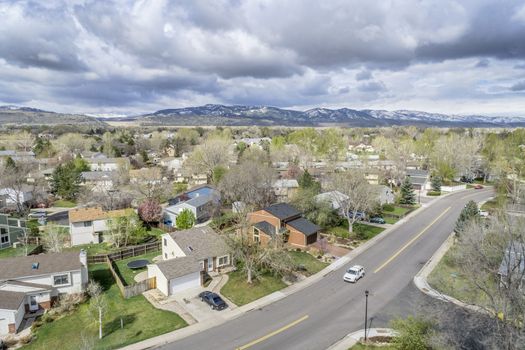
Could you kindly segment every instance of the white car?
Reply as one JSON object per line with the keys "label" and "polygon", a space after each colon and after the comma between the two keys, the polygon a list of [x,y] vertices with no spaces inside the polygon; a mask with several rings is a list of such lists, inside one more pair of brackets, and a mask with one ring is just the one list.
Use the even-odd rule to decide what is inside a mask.
{"label": "white car", "polygon": [[363,266],[358,265],[354,265],[347,270],[343,278],[344,281],[354,283],[356,282],[361,278],[365,276],[365,271]]}

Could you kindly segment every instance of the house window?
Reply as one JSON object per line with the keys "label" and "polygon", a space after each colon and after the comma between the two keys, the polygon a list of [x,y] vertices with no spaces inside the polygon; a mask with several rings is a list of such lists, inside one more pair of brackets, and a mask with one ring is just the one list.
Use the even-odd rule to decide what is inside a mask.
{"label": "house window", "polygon": [[92,225],[92,221],[84,221],[83,224],[84,227],[91,227]]}
{"label": "house window", "polygon": [[167,239],[165,238],[163,239],[164,243],[164,246],[167,246]]}
{"label": "house window", "polygon": [[254,242],[259,243],[260,241],[260,233],[258,229],[254,228],[253,234],[253,238]]}
{"label": "house window", "polygon": [[168,254],[166,253],[164,253],[165,260],[169,259],[168,258]]}
{"label": "house window", "polygon": [[66,285],[69,284],[69,275],[67,274],[63,274],[65,275],[59,275],[53,276],[54,286]]}
{"label": "house window", "polygon": [[3,228],[1,228],[0,231],[0,243],[5,244],[5,243],[9,243],[9,235],[7,229]]}
{"label": "house window", "polygon": [[200,261],[200,264],[201,270],[204,270],[204,261]]}
{"label": "house window", "polygon": [[224,255],[226,256],[218,257],[217,261],[218,260],[217,266],[219,267],[227,265],[229,265],[229,255]]}

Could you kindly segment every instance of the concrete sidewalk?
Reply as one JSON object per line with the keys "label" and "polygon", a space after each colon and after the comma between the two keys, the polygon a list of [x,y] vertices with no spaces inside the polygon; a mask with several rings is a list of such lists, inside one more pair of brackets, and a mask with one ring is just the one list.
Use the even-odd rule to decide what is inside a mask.
{"label": "concrete sidewalk", "polygon": [[[339,341],[328,348],[327,350],[348,350],[359,342],[364,339],[364,334],[365,332],[364,329],[357,331],[349,334],[345,337]],[[373,328],[367,330],[367,337],[370,338],[378,336],[391,336],[389,337],[395,336],[395,331],[389,328]]]}
{"label": "concrete sidewalk", "polygon": [[433,201],[421,205],[421,207],[408,214],[408,215],[370,240],[361,245],[346,255],[338,259],[320,272],[281,290],[268,295],[250,303],[239,307],[229,313],[220,319],[211,319],[204,322],[194,324],[178,330],[155,337],[127,346],[121,349],[128,350],[141,350],[159,346],[179,340],[206,330],[224,323],[230,320],[238,317],[250,311],[262,308],[297,292],[314,284],[330,273],[337,270],[348,263],[370,247],[385,238],[389,233],[421,212],[433,203],[448,196],[448,194],[438,197]]}

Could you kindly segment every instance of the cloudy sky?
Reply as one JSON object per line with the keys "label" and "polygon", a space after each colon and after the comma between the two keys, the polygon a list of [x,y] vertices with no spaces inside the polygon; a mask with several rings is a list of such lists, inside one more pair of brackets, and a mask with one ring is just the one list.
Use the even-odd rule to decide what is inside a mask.
{"label": "cloudy sky", "polygon": [[509,0],[428,0],[355,0],[243,0],[57,1],[0,1],[0,104],[23,105],[64,112],[129,114],[210,103],[267,105],[305,109],[319,106],[382,109],[412,109],[456,114],[525,115],[525,2]]}

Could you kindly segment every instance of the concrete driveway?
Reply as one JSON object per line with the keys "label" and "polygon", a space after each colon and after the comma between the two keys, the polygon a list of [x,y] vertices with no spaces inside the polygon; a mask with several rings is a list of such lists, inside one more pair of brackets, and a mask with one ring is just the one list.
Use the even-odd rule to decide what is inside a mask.
{"label": "concrete driveway", "polygon": [[228,308],[220,311],[214,310],[207,304],[198,297],[199,293],[210,289],[206,288],[200,287],[198,288],[193,288],[173,296],[169,298],[170,302],[176,303],[189,314],[198,322],[208,322],[212,320],[225,320],[230,318],[232,312],[238,307],[235,305],[225,298],[223,298],[228,305]]}

